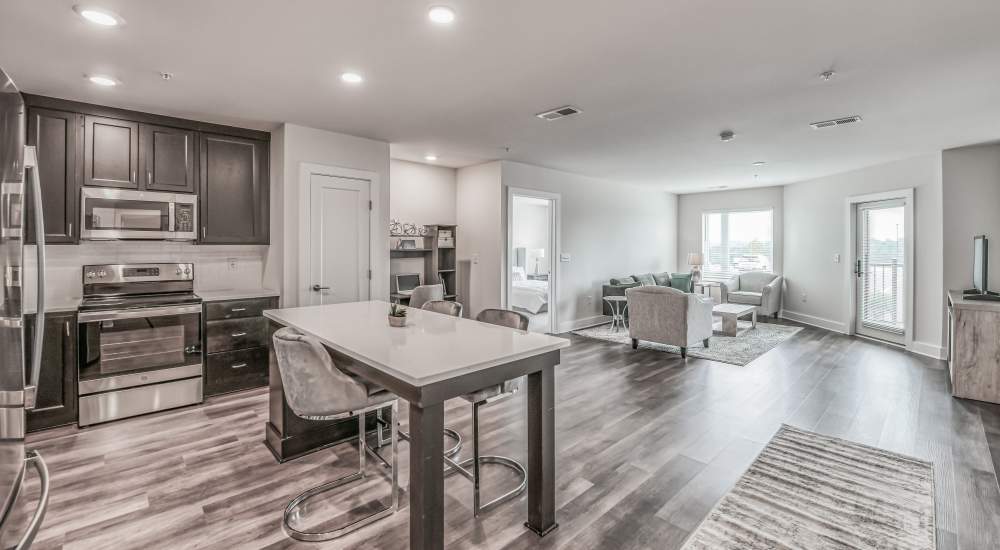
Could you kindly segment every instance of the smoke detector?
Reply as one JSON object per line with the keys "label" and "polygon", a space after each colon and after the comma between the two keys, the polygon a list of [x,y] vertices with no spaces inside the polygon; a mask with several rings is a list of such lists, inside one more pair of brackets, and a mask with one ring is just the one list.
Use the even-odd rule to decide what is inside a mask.
{"label": "smoke detector", "polygon": [[811,123],[810,126],[815,129],[820,129],[862,122],[862,117],[858,115],[851,116]]}
{"label": "smoke detector", "polygon": [[552,121],[571,116],[576,115],[582,112],[582,110],[573,106],[568,105],[536,114],[535,116],[546,121]]}
{"label": "smoke detector", "polygon": [[733,140],[736,134],[731,130],[726,130],[719,133],[719,137],[722,142],[728,142]]}

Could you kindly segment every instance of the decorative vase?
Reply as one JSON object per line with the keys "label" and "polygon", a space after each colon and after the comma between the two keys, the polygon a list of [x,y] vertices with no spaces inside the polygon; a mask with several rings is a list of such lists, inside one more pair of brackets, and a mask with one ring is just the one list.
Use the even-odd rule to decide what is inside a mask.
{"label": "decorative vase", "polygon": [[405,327],[407,319],[407,317],[403,316],[402,317],[398,316],[393,316],[389,315],[388,318],[389,324],[391,327],[395,327],[399,328],[401,327]]}

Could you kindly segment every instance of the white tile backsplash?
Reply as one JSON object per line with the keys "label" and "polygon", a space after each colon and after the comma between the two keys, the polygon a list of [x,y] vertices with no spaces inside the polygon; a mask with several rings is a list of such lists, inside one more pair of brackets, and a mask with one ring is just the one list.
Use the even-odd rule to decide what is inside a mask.
{"label": "white tile backsplash", "polygon": [[[195,264],[195,291],[228,288],[258,288],[262,286],[263,265],[268,246],[256,245],[197,245],[188,243],[147,241],[93,241],[74,245],[50,245],[46,247],[47,270],[46,277],[46,300],[49,307],[70,303],[80,299],[82,292],[82,265],[128,263],[178,263],[187,262]],[[35,280],[36,250],[32,244],[25,248],[25,303],[33,305],[35,301]],[[230,270],[229,259],[235,259],[235,269]]]}

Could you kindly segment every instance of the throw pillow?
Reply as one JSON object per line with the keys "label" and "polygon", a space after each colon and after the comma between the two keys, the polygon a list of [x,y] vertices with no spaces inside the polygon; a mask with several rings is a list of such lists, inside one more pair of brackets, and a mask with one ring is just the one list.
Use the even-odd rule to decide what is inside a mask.
{"label": "throw pillow", "polygon": [[670,272],[663,272],[661,273],[654,273],[653,277],[657,286],[663,286],[670,287]]}
{"label": "throw pillow", "polygon": [[619,285],[635,284],[637,282],[633,277],[629,276],[630,277],[615,278],[611,278],[609,282],[612,285],[618,286]]}
{"label": "throw pillow", "polygon": [[679,290],[689,293],[693,291],[693,273],[672,273],[670,277],[670,286]]}
{"label": "throw pillow", "polygon": [[651,273],[645,273],[647,274],[635,275],[631,276],[643,286],[656,286],[656,281]]}

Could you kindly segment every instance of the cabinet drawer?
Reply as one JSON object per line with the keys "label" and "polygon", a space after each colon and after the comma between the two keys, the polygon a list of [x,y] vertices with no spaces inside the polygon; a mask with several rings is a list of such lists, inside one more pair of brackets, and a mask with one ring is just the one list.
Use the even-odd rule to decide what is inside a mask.
{"label": "cabinet drawer", "polygon": [[264,386],[268,384],[268,348],[253,348],[244,350],[210,354],[206,355],[206,394],[211,395]]}
{"label": "cabinet drawer", "polygon": [[271,309],[276,307],[276,298],[256,298],[254,299],[237,300],[214,302],[209,302],[205,304],[206,314],[206,320],[210,321],[215,320],[254,317],[259,317],[265,309]]}
{"label": "cabinet drawer", "polygon": [[213,353],[257,347],[267,347],[267,332],[268,324],[266,319],[262,317],[251,317],[212,321],[206,321],[206,353]]}

